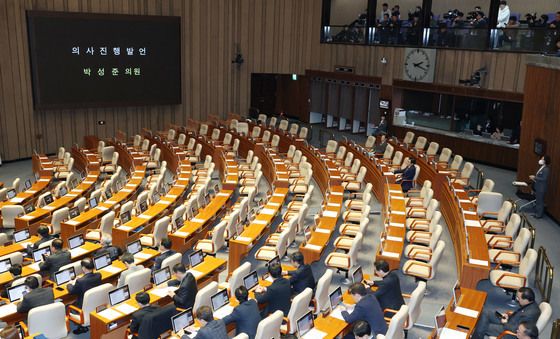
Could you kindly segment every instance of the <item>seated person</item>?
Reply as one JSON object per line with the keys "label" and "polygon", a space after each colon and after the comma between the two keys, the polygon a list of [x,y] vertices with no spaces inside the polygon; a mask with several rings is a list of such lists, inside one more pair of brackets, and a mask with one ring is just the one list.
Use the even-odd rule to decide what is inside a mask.
{"label": "seated person", "polygon": [[3,298],[7,298],[7,288],[11,287],[14,280],[21,278],[22,270],[22,265],[20,264],[12,264],[8,270],[12,277],[12,280],[5,285],[4,284],[4,288],[0,291],[0,296]]}
{"label": "seated person", "polygon": [[374,152],[378,154],[382,155],[384,154],[387,147],[387,142],[386,135],[385,133],[381,133],[379,142],[374,148]]}
{"label": "seated person", "polygon": [[122,249],[116,246],[112,246],[112,239],[110,235],[103,235],[101,242],[102,248],[97,251],[95,255],[96,256],[108,253],[110,256],[112,261],[118,260],[120,255],[123,253]]}
{"label": "seated person", "polygon": [[[196,312],[196,318],[199,322],[201,326],[197,334],[193,339],[228,339],[226,327],[223,320],[219,319],[215,320],[213,314],[212,309],[208,306],[200,306]],[[185,335],[181,338],[190,338]]]}
{"label": "seated person", "polygon": [[[399,310],[401,306],[405,304],[402,294],[398,275],[396,271],[391,271],[387,262],[383,260],[377,260],[374,264],[374,274],[383,279],[379,281],[365,281],[368,285],[377,287],[377,290],[373,294],[378,300],[382,310],[389,309],[397,311]],[[390,314],[394,316],[394,313]]]}
{"label": "seated person", "polygon": [[[513,332],[515,333],[520,323],[524,322],[529,323],[536,323],[541,313],[539,307],[535,301],[535,295],[533,289],[526,287],[521,287],[516,293],[516,299],[520,306],[520,308],[514,311],[504,314],[502,318],[498,318],[495,313],[495,309],[485,309],[480,318],[472,337],[474,339],[483,339],[485,335],[490,336],[497,336],[505,330]],[[513,338],[513,336],[509,336],[508,338]]]}
{"label": "seated person", "polygon": [[60,239],[54,239],[51,244],[51,255],[47,256],[44,261],[39,264],[40,271],[43,273],[47,272],[50,277],[54,277],[54,273],[55,273],[63,266],[71,263],[71,253],[67,250],[63,249],[63,241]]}
{"label": "seated person", "polygon": [[176,307],[184,309],[192,308],[194,304],[195,298],[198,291],[196,280],[192,273],[188,272],[183,264],[179,263],[173,267],[173,272],[175,279],[168,282],[168,286],[178,286],[178,289],[174,291],[170,291],[169,295],[173,300],[176,306]]}
{"label": "seated person", "polygon": [[17,303],[17,313],[26,313],[35,307],[46,305],[50,304],[54,302],[54,296],[53,292],[52,287],[43,288],[39,286],[39,282],[37,278],[33,276],[28,276],[25,280],[24,284],[26,285],[27,294],[24,295],[20,302]]}
{"label": "seated person", "polygon": [[163,238],[159,246],[160,255],[157,256],[154,260],[154,264],[152,267],[152,271],[155,271],[161,269],[161,265],[164,260],[169,257],[176,253],[176,252],[171,249],[172,245],[172,244],[171,240],[167,238]]}
{"label": "seated person", "polygon": [[501,140],[501,139],[503,136],[504,135],[499,127],[496,127],[493,133],[491,134],[491,138],[495,140]]}
{"label": "seated person", "polygon": [[33,244],[28,246],[27,251],[28,255],[31,256],[33,251],[38,249],[40,245],[53,239],[54,239],[54,236],[50,234],[50,231],[47,225],[42,225],[38,227],[37,232],[40,238],[40,239]]}
{"label": "seated person", "polygon": [[[83,273],[82,277],[72,280],[67,286],[68,292],[73,295],[77,296],[77,299],[74,305],[78,308],[82,309],[84,294],[90,289],[101,285],[101,273],[93,272],[95,267],[92,258],[86,258],[81,261],[81,266]],[[87,332],[89,328],[81,326],[77,326],[79,327],[72,332],[75,334],[79,334]]]}
{"label": "seated person", "polygon": [[535,323],[523,322],[521,322],[518,327],[516,333],[516,338],[519,339],[538,339],[539,335],[539,331],[538,328]]}
{"label": "seated person", "polygon": [[155,305],[150,305],[150,295],[144,292],[140,292],[136,294],[135,299],[139,305],[140,309],[131,314],[131,322],[129,326],[130,332],[132,335],[132,339],[136,339],[137,337],[136,335],[138,332],[142,321],[145,316],[157,310],[159,306]]}
{"label": "seated person", "polygon": [[396,176],[396,183],[400,183],[403,191],[405,193],[412,189],[414,184],[413,182],[416,172],[416,165],[415,167],[416,162],[415,158],[411,158],[407,157],[404,161],[408,164],[404,169],[394,170],[394,174],[401,174]]}
{"label": "seated person", "polygon": [[239,305],[235,307],[231,314],[223,318],[225,325],[232,323],[235,323],[236,327],[236,335],[243,333],[247,334],[250,339],[254,339],[256,334],[257,328],[261,318],[256,300],[248,300],[248,291],[245,286],[242,285],[235,290],[235,296],[239,303]]}
{"label": "seated person", "polygon": [[475,130],[473,132],[474,135],[478,135],[481,136],[483,131],[482,126],[483,125],[477,124]]}
{"label": "seated person", "polygon": [[[366,321],[372,330],[372,335],[385,334],[387,330],[387,325],[384,319],[383,312],[376,298],[373,294],[368,294],[365,286],[361,283],[355,283],[350,286],[349,292],[355,303],[352,313],[346,312],[346,305],[342,307],[345,308],[341,313],[342,316],[346,323],[352,324],[360,320]],[[352,338],[352,335],[350,335],[344,338]]]}
{"label": "seated person", "polygon": [[371,329],[369,325],[366,321],[358,320],[360,321],[355,322],[354,326],[352,331],[354,335],[354,338],[359,339],[367,339],[371,338]]}
{"label": "seated person", "polygon": [[281,310],[287,317],[291,304],[291,289],[290,282],[286,279],[282,277],[282,269],[280,264],[273,264],[268,266],[269,273],[273,280],[273,282],[269,287],[258,286],[255,290],[255,297],[258,303],[268,303],[264,310],[263,317],[278,310]]}
{"label": "seated person", "polygon": [[296,268],[296,270],[290,271],[283,271],[281,275],[286,275],[290,276],[289,280],[293,290],[293,294],[299,294],[308,287],[314,290],[316,285],[311,266],[304,263],[304,257],[302,253],[298,251],[290,255],[292,265]]}
{"label": "seated person", "polygon": [[125,252],[121,257],[121,261],[123,262],[127,269],[122,272],[118,280],[117,287],[121,287],[125,285],[124,284],[125,279],[128,275],[138,271],[144,268],[142,265],[135,265],[134,262],[134,256],[128,252]]}

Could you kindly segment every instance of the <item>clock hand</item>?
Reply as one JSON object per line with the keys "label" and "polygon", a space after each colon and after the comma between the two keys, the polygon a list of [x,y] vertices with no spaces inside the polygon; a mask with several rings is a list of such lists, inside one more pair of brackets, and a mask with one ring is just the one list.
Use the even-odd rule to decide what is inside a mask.
{"label": "clock hand", "polygon": [[415,66],[418,68],[424,71],[428,71],[428,69],[424,67],[419,66]]}
{"label": "clock hand", "polygon": [[422,62],[418,62],[420,63],[413,63],[414,67],[418,67],[424,63]]}

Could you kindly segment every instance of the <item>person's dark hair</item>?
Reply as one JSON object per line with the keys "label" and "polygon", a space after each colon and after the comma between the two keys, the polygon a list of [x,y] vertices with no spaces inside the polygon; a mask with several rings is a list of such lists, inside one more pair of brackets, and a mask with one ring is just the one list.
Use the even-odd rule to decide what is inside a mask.
{"label": "person's dark hair", "polygon": [[168,238],[163,238],[161,241],[161,245],[166,249],[168,250],[171,249],[172,245],[172,241]]}
{"label": "person's dark hair", "polygon": [[291,254],[291,260],[294,262],[298,263],[299,265],[303,265],[304,263],[304,257],[302,253],[298,251]]}
{"label": "person's dark hair", "polygon": [[282,273],[282,269],[280,264],[273,264],[268,266],[268,270],[273,279],[280,278]]}
{"label": "person's dark hair", "polygon": [[48,227],[44,225],[42,225],[38,227],[37,231],[40,236],[44,238],[48,236],[50,232]]}
{"label": "person's dark hair", "polygon": [[86,259],[81,260],[81,267],[85,268],[89,270],[93,270],[95,268],[93,260],[89,258],[84,258]]}
{"label": "person's dark hair", "polygon": [[14,276],[21,276],[22,272],[22,265],[20,264],[15,264],[11,265],[8,271]]}
{"label": "person's dark hair", "polygon": [[501,0],[499,4],[502,5],[507,5],[507,1],[505,0]]}
{"label": "person's dark hair", "polygon": [[485,15],[484,16],[484,12],[480,11],[477,11],[476,14],[478,16],[484,17]]}
{"label": "person's dark hair", "polygon": [[367,293],[365,286],[360,282],[358,282],[351,285],[349,291],[351,295],[357,294],[363,296],[365,296]]}
{"label": "person's dark hair", "polygon": [[37,278],[33,276],[30,276],[26,278],[24,282],[26,286],[30,288],[31,289],[35,289],[39,287],[39,282]]}
{"label": "person's dark hair", "polygon": [[371,334],[371,329],[368,323],[368,322],[361,320],[357,321],[356,321],[353,327],[353,332],[354,336],[358,337],[359,336],[360,337]]}
{"label": "person's dark hair", "polygon": [[186,268],[183,264],[179,263],[178,263],[174,265],[172,269],[174,273],[186,273]]}
{"label": "person's dark hair", "polygon": [[550,165],[551,161],[551,159],[549,155],[545,155],[544,158],[545,163],[546,165]]}
{"label": "person's dark hair", "polygon": [[382,6],[384,7],[388,7],[388,3],[383,3]]}
{"label": "person's dark hair", "polygon": [[520,294],[521,292],[521,298],[530,302],[534,302],[535,300],[535,294],[533,290],[531,288],[527,287],[521,287],[518,291]]}
{"label": "person's dark hair", "polygon": [[131,253],[127,252],[125,252],[121,257],[121,261],[128,264],[133,264],[134,262],[134,257]]}
{"label": "person's dark hair", "polygon": [[389,264],[384,260],[376,260],[374,264],[376,270],[385,272],[389,272],[390,270]]}
{"label": "person's dark hair", "polygon": [[202,306],[198,308],[196,312],[196,318],[200,320],[205,320],[203,321],[209,322],[213,320],[213,314],[212,309],[208,306]]}
{"label": "person's dark hair", "polygon": [[416,164],[416,159],[414,157],[410,157],[412,158],[408,158],[410,159],[410,163],[413,165]]}
{"label": "person's dark hair", "polygon": [[54,239],[51,244],[53,248],[57,250],[61,250],[63,247],[63,241],[60,239]]}
{"label": "person's dark hair", "polygon": [[244,286],[239,286],[235,291],[235,295],[237,300],[241,303],[247,301],[248,299],[248,291],[246,287]]}
{"label": "person's dark hair", "polygon": [[539,333],[538,327],[537,327],[535,323],[531,322],[523,321],[525,322],[521,322],[520,325],[523,325],[525,329],[526,330],[522,333],[528,336],[532,339],[538,339]]}
{"label": "person's dark hair", "polygon": [[142,305],[146,305],[150,303],[150,296],[148,293],[144,292],[140,292],[136,294],[135,299],[138,303]]}

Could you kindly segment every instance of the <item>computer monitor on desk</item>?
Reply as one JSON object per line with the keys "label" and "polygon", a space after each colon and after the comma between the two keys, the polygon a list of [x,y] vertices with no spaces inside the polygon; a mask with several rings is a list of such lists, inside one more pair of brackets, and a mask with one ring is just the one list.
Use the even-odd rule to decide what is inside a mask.
{"label": "computer monitor on desk", "polygon": [[30,238],[30,234],[29,229],[26,228],[16,232],[15,231],[13,235],[14,237],[14,242],[18,243],[29,239]]}
{"label": "computer monitor on desk", "polygon": [[181,331],[194,324],[194,319],[192,311],[192,308],[190,308],[176,315],[171,318],[174,333],[178,333]]}
{"label": "computer monitor on desk", "polygon": [[109,298],[111,307],[112,306],[114,306],[125,301],[130,299],[130,294],[128,285],[126,285],[109,292]]}
{"label": "computer monitor on desk", "polygon": [[169,267],[168,268],[167,266],[163,268],[154,272],[153,275],[153,280],[155,285],[160,285],[170,280],[171,278],[171,273]]}

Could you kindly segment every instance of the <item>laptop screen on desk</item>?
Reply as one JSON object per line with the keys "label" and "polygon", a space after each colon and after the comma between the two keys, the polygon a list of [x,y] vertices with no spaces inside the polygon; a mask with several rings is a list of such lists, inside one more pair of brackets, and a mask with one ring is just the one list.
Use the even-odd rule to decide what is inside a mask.
{"label": "laptop screen on desk", "polygon": [[211,297],[211,302],[213,310],[214,311],[216,311],[222,307],[228,304],[229,304],[229,298],[228,294],[227,289],[223,289],[215,294]]}
{"label": "laptop screen on desk", "polygon": [[251,290],[253,288],[258,285],[258,277],[256,269],[255,271],[253,271],[249,274],[243,278],[243,282],[245,287],[247,290]]}
{"label": "laptop screen on desk", "polygon": [[59,271],[55,273],[55,281],[58,286],[62,285],[70,281],[75,278],[75,272],[74,267],[69,267],[69,268],[62,270]]}
{"label": "laptop screen on desk", "polygon": [[52,203],[53,201],[54,203],[54,198],[52,194],[49,194],[45,196],[44,199],[45,204],[48,205]]}
{"label": "laptop screen on desk", "polygon": [[131,220],[131,212],[129,211],[128,211],[121,213],[119,216],[122,225],[126,224],[129,221]]}
{"label": "laptop screen on desk", "polygon": [[21,242],[29,239],[30,237],[29,229],[24,229],[14,233],[14,240],[17,244],[17,242]]}
{"label": "laptop screen on desk", "polygon": [[333,309],[337,306],[342,302],[342,291],[340,286],[334,290],[334,291],[329,294],[329,298],[331,306],[331,309]]}
{"label": "laptop screen on desk", "polygon": [[310,310],[309,312],[299,319],[298,318],[297,325],[297,330],[300,338],[302,337],[314,327],[313,316],[312,312]]}
{"label": "laptop screen on desk", "polygon": [[128,285],[126,285],[109,292],[109,297],[111,306],[114,306],[129,299],[130,299],[130,294]]}
{"label": "laptop screen on desk", "polygon": [[107,253],[105,254],[103,254],[94,258],[94,262],[95,268],[96,270],[100,270],[107,266],[111,265],[112,261],[109,254]]}
{"label": "laptop screen on desk", "polygon": [[352,276],[353,283],[361,283],[363,280],[363,273],[362,268],[363,267],[359,266],[353,271]]}
{"label": "laptop screen on desk", "polygon": [[192,308],[190,308],[172,317],[173,332],[177,333],[186,328],[194,324],[194,319],[192,311]]}
{"label": "laptop screen on desk", "polygon": [[45,248],[38,249],[34,251],[33,252],[33,258],[35,262],[39,262],[43,261],[43,257],[44,255],[47,256],[51,255],[51,252],[50,247],[43,247]]}
{"label": "laptop screen on desk", "polygon": [[14,302],[23,298],[24,295],[28,293],[26,287],[28,287],[24,284],[21,285],[19,285],[12,287],[8,288],[7,291],[8,296],[11,302]]}
{"label": "laptop screen on desk", "polygon": [[268,261],[268,265],[269,267],[274,264],[280,264],[280,260],[279,256],[275,256],[275,257]]}
{"label": "laptop screen on desk", "polygon": [[25,213],[28,214],[34,211],[35,210],[35,206],[31,203],[26,205],[25,204],[24,209]]}
{"label": "laptop screen on desk", "polygon": [[180,216],[175,219],[175,224],[178,230],[180,228],[184,225],[184,220],[182,216]]}
{"label": "laptop screen on desk", "polygon": [[78,207],[74,207],[69,210],[69,217],[72,219],[76,217],[80,214],[80,211]]}
{"label": "laptop screen on desk", "polygon": [[142,248],[140,240],[137,240],[128,244],[127,245],[127,251],[131,254],[133,255],[142,251]]}
{"label": "laptop screen on desk", "polygon": [[31,179],[27,179],[25,182],[24,186],[25,188],[25,190],[29,190],[32,186]]}
{"label": "laptop screen on desk", "polygon": [[6,194],[7,199],[11,199],[16,196],[16,191],[14,189],[10,189],[9,191],[8,189],[7,196]]}
{"label": "laptop screen on desk", "polygon": [[203,254],[201,250],[197,250],[199,251],[196,251],[189,256],[189,260],[191,268],[193,268],[203,262],[204,260]]}
{"label": "laptop screen on desk", "polygon": [[141,202],[139,205],[140,213],[142,213],[147,210],[147,202],[145,201]]}
{"label": "laptop screen on desk", "polygon": [[69,247],[71,250],[78,247],[82,246],[84,244],[84,240],[83,235],[79,234],[81,235],[77,235],[68,239],[68,243]]}
{"label": "laptop screen on desk", "polygon": [[171,279],[171,273],[169,267],[165,267],[159,270],[158,270],[153,273],[153,280],[156,286],[162,284]]}
{"label": "laptop screen on desk", "polygon": [[4,273],[4,272],[8,271],[11,266],[11,261],[8,257],[7,259],[0,260],[0,273]]}
{"label": "laptop screen on desk", "polygon": [[89,204],[90,208],[91,209],[95,208],[98,204],[97,198],[94,197],[89,200]]}
{"label": "laptop screen on desk", "polygon": [[59,193],[59,197],[62,197],[66,195],[67,194],[67,190],[66,186],[64,186],[60,188]]}

